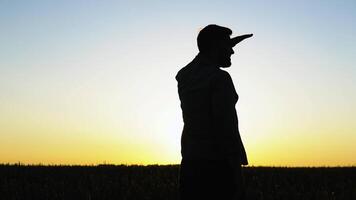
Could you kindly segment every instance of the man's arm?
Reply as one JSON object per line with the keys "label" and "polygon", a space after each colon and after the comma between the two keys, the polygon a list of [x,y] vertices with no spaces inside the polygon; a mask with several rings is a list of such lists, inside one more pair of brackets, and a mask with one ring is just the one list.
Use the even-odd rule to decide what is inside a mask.
{"label": "man's arm", "polygon": [[226,139],[233,139],[234,134],[238,130],[234,130],[237,128],[234,120],[236,99],[231,78],[228,72],[220,70],[213,79],[212,84],[212,93],[211,102],[212,108],[213,126],[215,130],[219,135],[221,139],[225,138]]}
{"label": "man's arm", "polygon": [[[216,138],[220,145],[222,151],[227,154],[231,160],[235,161],[235,158],[239,158],[240,164],[247,165],[248,163],[247,158],[244,147],[241,140],[238,129],[238,120],[236,114],[235,106],[237,99],[236,93],[233,84],[232,80],[230,76],[226,71],[220,71],[214,78],[212,82],[212,105],[213,127]],[[233,156],[236,155],[237,157]]]}

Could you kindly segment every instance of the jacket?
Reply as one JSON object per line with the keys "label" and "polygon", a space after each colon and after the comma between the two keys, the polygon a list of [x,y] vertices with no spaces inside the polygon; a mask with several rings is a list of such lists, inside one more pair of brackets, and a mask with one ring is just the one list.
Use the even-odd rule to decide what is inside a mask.
{"label": "jacket", "polygon": [[238,124],[238,119],[235,107],[239,97],[235,90],[232,80],[229,73],[219,68],[202,55],[198,54],[189,64],[184,67],[177,73],[176,78],[178,85],[178,92],[181,104],[184,125],[181,138],[181,154],[184,159],[209,159],[213,160],[234,158],[241,164],[248,165],[245,149],[240,136]]}

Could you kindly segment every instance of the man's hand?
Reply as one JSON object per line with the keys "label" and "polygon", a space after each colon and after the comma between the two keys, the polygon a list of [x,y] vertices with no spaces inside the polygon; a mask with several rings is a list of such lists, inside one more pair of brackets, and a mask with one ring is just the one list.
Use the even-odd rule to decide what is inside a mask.
{"label": "man's hand", "polygon": [[233,38],[231,38],[232,46],[234,46],[240,42],[244,40],[253,36],[253,34],[246,34],[238,36],[237,36]]}

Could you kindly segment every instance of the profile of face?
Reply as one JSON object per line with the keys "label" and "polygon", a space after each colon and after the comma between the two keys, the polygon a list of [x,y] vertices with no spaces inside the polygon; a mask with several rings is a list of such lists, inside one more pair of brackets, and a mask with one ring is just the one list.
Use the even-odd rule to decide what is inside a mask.
{"label": "profile of face", "polygon": [[230,42],[230,38],[226,38],[217,44],[216,52],[217,60],[219,67],[226,68],[230,67],[231,65],[231,55],[235,53],[234,52],[232,48],[232,46]]}

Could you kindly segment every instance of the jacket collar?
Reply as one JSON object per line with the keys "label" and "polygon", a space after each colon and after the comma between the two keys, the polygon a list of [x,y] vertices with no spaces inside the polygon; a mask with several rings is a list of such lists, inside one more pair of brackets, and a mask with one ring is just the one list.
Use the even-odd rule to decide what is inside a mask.
{"label": "jacket collar", "polygon": [[201,53],[197,53],[199,54],[195,57],[195,59],[198,63],[198,65],[204,65],[202,66],[207,67],[211,68],[210,67],[214,68],[218,68],[216,63],[213,62],[208,56]]}

